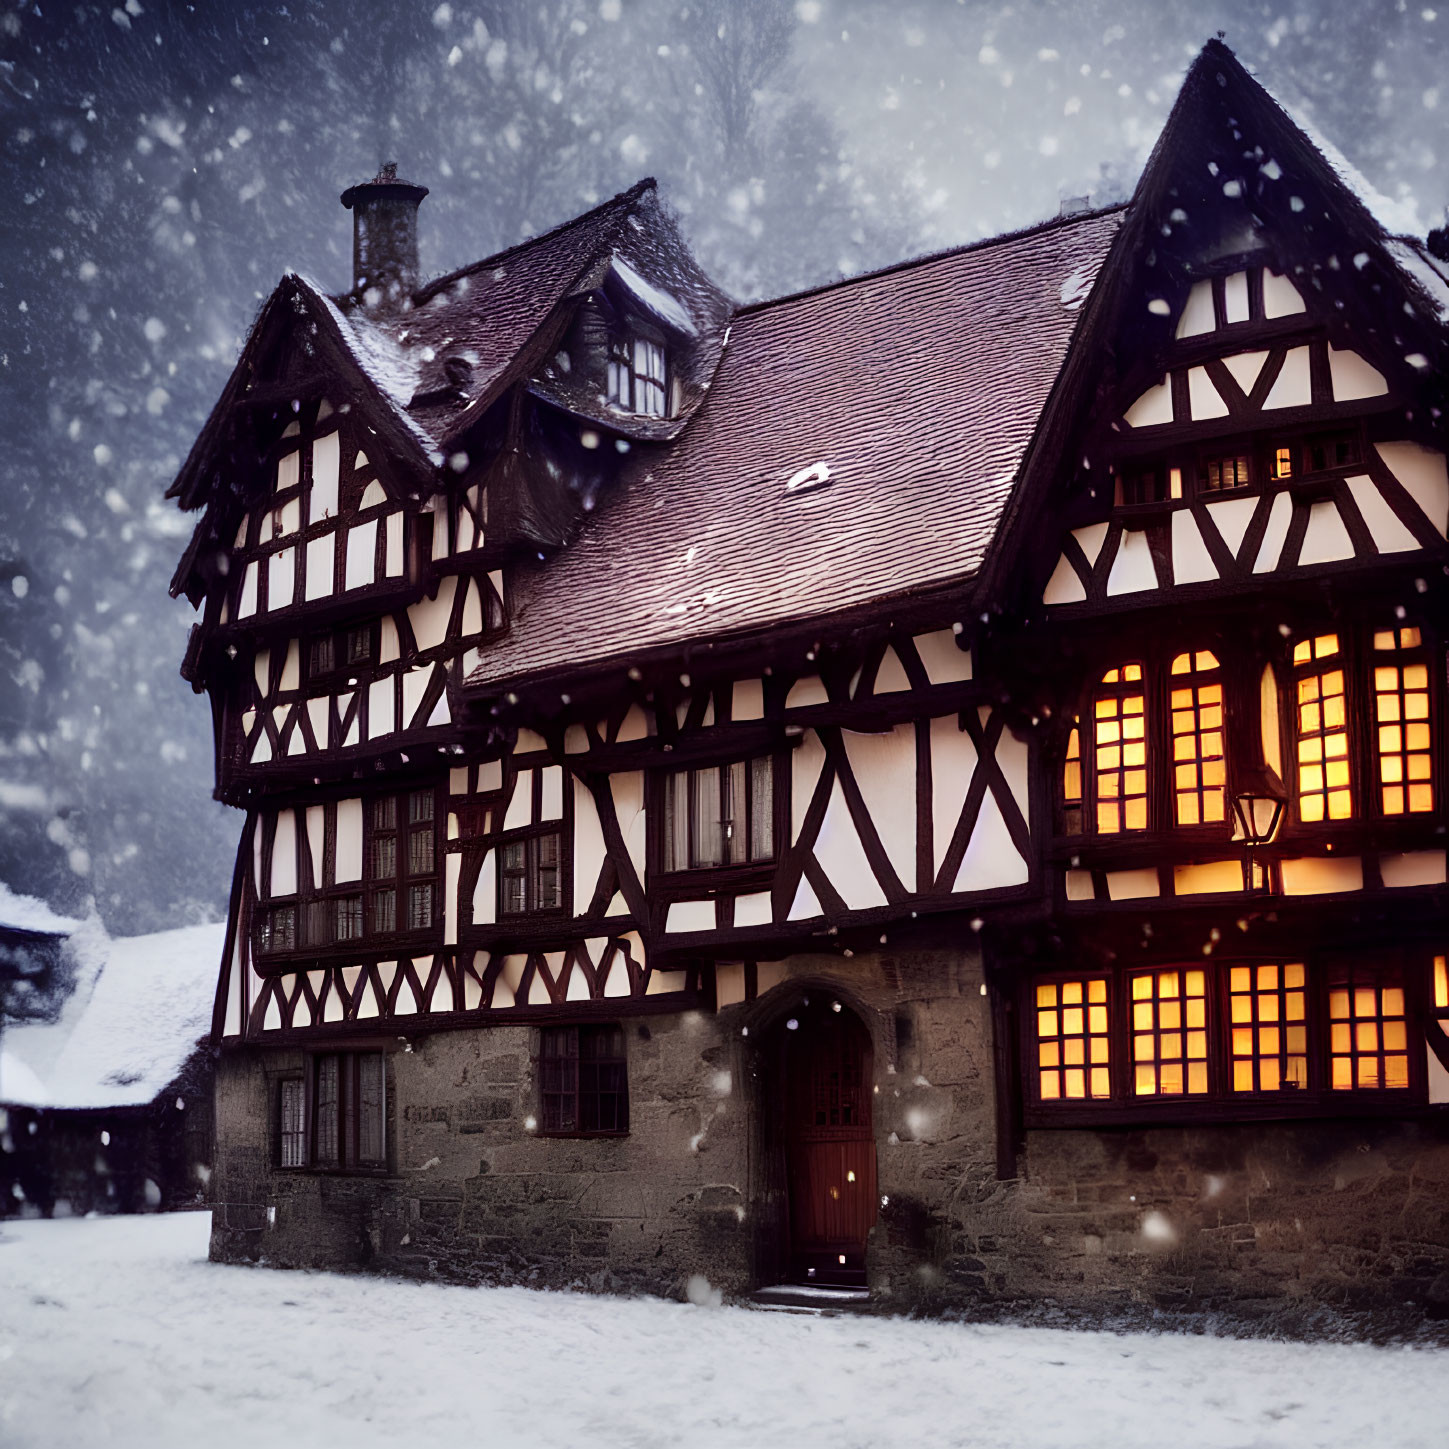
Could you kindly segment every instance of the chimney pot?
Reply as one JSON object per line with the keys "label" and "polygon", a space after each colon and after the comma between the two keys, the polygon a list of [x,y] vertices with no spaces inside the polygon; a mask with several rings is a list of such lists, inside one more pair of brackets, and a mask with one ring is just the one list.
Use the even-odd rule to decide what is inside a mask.
{"label": "chimney pot", "polygon": [[395,162],[384,163],[375,179],[352,186],[340,195],[343,206],[354,211],[353,292],[371,310],[385,311],[399,309],[418,285],[417,210],[429,188],[397,179]]}

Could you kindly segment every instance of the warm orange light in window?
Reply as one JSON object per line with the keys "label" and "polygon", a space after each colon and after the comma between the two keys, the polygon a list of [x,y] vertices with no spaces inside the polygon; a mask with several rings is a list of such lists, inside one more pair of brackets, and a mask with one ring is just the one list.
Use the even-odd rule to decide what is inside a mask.
{"label": "warm orange light in window", "polygon": [[1330,634],[1311,639],[1305,639],[1295,645],[1293,659],[1295,665],[1334,656],[1339,652],[1339,640],[1337,634]]}
{"label": "warm orange light in window", "polygon": [[1292,449],[1288,447],[1281,447],[1274,450],[1273,471],[1273,478],[1278,479],[1283,479],[1291,477],[1293,472],[1292,459]]}
{"label": "warm orange light in window", "polygon": [[[1374,744],[1377,757],[1381,808],[1385,815],[1432,812],[1435,801],[1429,710],[1428,667],[1422,660],[1374,664],[1373,678],[1376,720]],[[1421,641],[1420,631],[1414,627],[1376,632],[1373,645],[1376,652],[1418,648]]]}
{"label": "warm orange light in window", "polygon": [[1330,1038],[1330,1083],[1333,1089],[1400,1089],[1409,1087],[1405,994],[1395,975],[1374,976],[1341,968],[1332,978],[1329,996]]}
{"label": "warm orange light in window", "polygon": [[1105,1098],[1110,1096],[1107,985],[1105,978],[1039,984],[1036,989],[1036,1031],[1040,1096],[1042,1100]]}
{"label": "warm orange light in window", "polygon": [[1221,823],[1225,818],[1225,753],[1223,727],[1223,686],[1218,676],[1219,662],[1210,651],[1197,651],[1195,655],[1186,653],[1176,656],[1171,665],[1172,676],[1200,676],[1196,681],[1190,677],[1170,692],[1174,800],[1176,824]]}
{"label": "warm orange light in window", "polygon": [[[1147,828],[1147,785],[1145,719],[1145,697],[1141,692],[1124,690],[1098,697],[1094,705],[1093,734],[1097,832],[1108,834]],[[1143,673],[1141,664],[1129,664],[1107,671],[1102,680],[1105,685],[1141,683]]]}
{"label": "warm orange light in window", "polygon": [[1205,971],[1192,969],[1159,971],[1131,978],[1133,1085],[1135,1095],[1176,1095],[1205,1093],[1208,1089]]}
{"label": "warm orange light in window", "polygon": [[1244,1092],[1307,1088],[1307,1041],[1305,968],[1300,962],[1285,965],[1234,966],[1229,973],[1230,1025],[1234,1091]]}
{"label": "warm orange light in window", "polygon": [[1064,834],[1080,834],[1082,827],[1082,774],[1079,725],[1074,721],[1069,737],[1063,768],[1063,811],[1062,826]]}
{"label": "warm orange light in window", "polygon": [[1441,955],[1434,958],[1434,1005],[1436,1010],[1449,1010],[1449,966],[1446,966],[1446,957]]}
{"label": "warm orange light in window", "polygon": [[[1305,822],[1350,818],[1353,809],[1349,770],[1344,671],[1340,668],[1301,676],[1297,683],[1299,816]],[[1295,661],[1306,646],[1307,640],[1295,648]],[[1336,637],[1328,636],[1333,639],[1332,653],[1337,651]]]}

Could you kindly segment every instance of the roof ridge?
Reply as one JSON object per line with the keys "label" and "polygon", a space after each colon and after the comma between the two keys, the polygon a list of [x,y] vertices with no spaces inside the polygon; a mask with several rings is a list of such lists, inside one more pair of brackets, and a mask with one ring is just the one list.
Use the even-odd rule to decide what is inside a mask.
{"label": "roof ridge", "polygon": [[599,218],[612,209],[634,204],[648,192],[658,188],[654,177],[645,177],[631,187],[594,207],[540,233],[426,283],[411,295],[414,306],[424,305],[447,286],[487,268],[494,267],[520,252],[552,239],[593,219]]}
{"label": "roof ridge", "polygon": [[735,309],[734,316],[738,317],[753,314],[778,306],[883,277],[929,263],[948,259],[1091,221],[1125,210],[1131,203],[1124,201],[1107,206],[1055,217],[985,238],[908,258],[873,269],[773,297],[744,304]]}

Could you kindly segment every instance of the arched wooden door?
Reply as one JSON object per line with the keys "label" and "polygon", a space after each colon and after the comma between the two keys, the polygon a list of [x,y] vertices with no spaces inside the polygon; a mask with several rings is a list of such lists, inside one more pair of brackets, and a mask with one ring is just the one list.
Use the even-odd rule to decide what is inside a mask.
{"label": "arched wooden door", "polygon": [[785,1139],[789,1201],[790,1259],[794,1277],[806,1282],[864,1285],[866,1237],[877,1213],[876,1154],[872,1120],[872,1054],[870,1036],[858,1018],[840,1003],[816,1000],[793,1011],[784,1024]]}

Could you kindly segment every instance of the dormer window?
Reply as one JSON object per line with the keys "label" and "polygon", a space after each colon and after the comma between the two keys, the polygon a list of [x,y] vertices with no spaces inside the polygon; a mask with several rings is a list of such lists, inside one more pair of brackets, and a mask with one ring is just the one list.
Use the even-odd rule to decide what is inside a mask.
{"label": "dormer window", "polygon": [[616,339],[612,347],[608,366],[607,397],[613,406],[645,416],[662,417],[667,415],[667,374],[665,350],[662,344],[643,337],[625,334]]}

